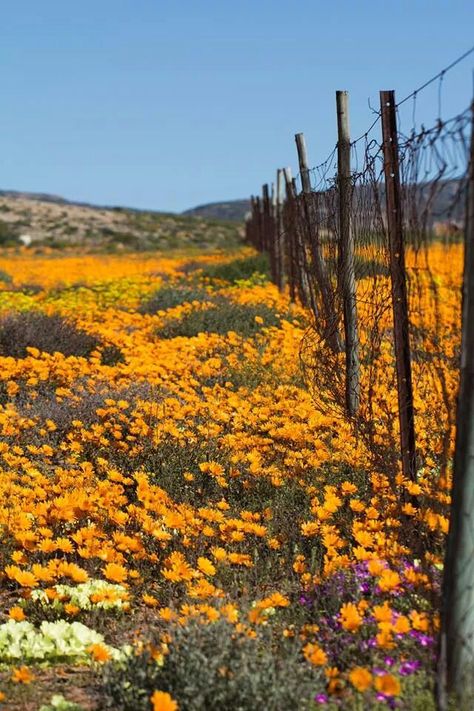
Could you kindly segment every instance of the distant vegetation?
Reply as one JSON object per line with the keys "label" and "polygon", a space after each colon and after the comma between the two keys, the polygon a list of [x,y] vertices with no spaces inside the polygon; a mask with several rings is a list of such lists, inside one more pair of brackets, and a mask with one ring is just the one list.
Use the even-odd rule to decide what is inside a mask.
{"label": "distant vegetation", "polygon": [[183,214],[193,216],[198,216],[206,218],[234,221],[243,221],[246,215],[250,210],[250,202],[247,198],[242,200],[235,200],[224,202],[218,202],[201,205],[185,211]]}
{"label": "distant vegetation", "polygon": [[121,207],[102,207],[69,202],[55,196],[28,194],[0,191],[0,246],[9,246],[20,243],[57,249],[69,247],[84,247],[93,251],[143,251],[193,249],[199,250],[234,249],[242,244],[244,231],[243,224],[224,220],[177,214],[138,210]]}

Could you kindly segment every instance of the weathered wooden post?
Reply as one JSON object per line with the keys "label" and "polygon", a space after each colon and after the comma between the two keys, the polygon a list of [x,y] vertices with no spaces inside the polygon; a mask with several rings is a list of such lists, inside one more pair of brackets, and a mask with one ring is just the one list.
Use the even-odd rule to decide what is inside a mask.
{"label": "weathered wooden post", "polygon": [[284,168],[283,173],[285,184],[285,190],[286,200],[283,207],[282,219],[286,237],[285,238],[286,255],[285,256],[287,271],[286,271],[291,301],[295,301],[297,289],[296,278],[296,265],[295,240],[293,222],[292,188],[291,187],[292,183],[291,168]]}
{"label": "weathered wooden post", "polygon": [[[291,172],[288,167],[284,172],[286,184],[287,204],[287,214],[288,223],[286,230],[290,240],[291,252],[290,264],[292,280],[294,286],[298,292],[302,304],[310,307],[317,312],[317,304],[311,289],[309,279],[309,268],[300,229],[300,221],[298,215],[297,195],[295,181],[291,176]],[[290,294],[292,293],[290,281]]]}
{"label": "weathered wooden post", "polygon": [[414,415],[409,332],[409,322],[404,247],[401,193],[395,96],[394,91],[380,91],[382,126],[386,204],[392,290],[393,319],[394,323],[394,341],[396,365],[402,468],[404,476],[411,481],[416,481],[416,461]]}
{"label": "weathered wooden post", "polygon": [[356,285],[354,262],[354,241],[351,223],[352,187],[350,134],[349,130],[348,97],[347,91],[336,91],[338,134],[338,178],[339,236],[338,243],[339,253],[340,287],[343,305],[345,342],[345,358],[346,362],[345,389],[346,408],[349,416],[354,417],[359,409],[360,385],[359,345],[357,327]]}
{"label": "weathered wooden post", "polygon": [[277,282],[276,270],[275,231],[274,204],[274,184],[270,192],[268,184],[263,185],[263,199],[265,243],[265,250],[269,259],[271,278],[274,284]]}
{"label": "weathered wooden post", "polygon": [[283,196],[283,170],[278,168],[277,173],[275,199],[275,243],[277,284],[279,289],[282,290],[284,286],[285,268],[284,264],[285,246],[285,235],[283,225],[282,215],[284,199]]}
{"label": "weathered wooden post", "polygon": [[297,133],[295,137],[302,183],[305,230],[311,254],[315,279],[321,296],[323,316],[325,320],[325,340],[334,352],[338,352],[342,350],[339,336],[338,321],[335,309],[333,290],[321,252],[317,225],[314,220],[312,206],[312,195],[310,175],[305,141],[303,133]]}
{"label": "weathered wooden post", "polygon": [[263,225],[263,239],[264,249],[268,254],[270,250],[270,218],[271,208],[269,188],[268,184],[264,184],[262,187],[262,203]]}
{"label": "weathered wooden post", "polygon": [[445,559],[442,607],[440,665],[438,680],[438,706],[441,711],[447,711],[451,699],[461,709],[471,709],[474,702],[474,385],[474,104],[471,129],[471,144],[465,228],[465,258],[463,290],[461,356],[456,428],[456,437],[450,526]]}
{"label": "weathered wooden post", "polygon": [[264,251],[264,238],[263,223],[262,206],[260,197],[256,195],[255,202],[256,228],[256,231],[258,235],[258,243],[257,247],[258,251]]}

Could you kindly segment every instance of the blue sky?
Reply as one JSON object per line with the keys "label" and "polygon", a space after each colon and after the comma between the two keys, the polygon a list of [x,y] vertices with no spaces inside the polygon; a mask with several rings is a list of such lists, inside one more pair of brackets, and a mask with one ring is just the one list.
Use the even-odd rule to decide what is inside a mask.
{"label": "blue sky", "polygon": [[[373,119],[367,100],[377,107],[379,89],[396,89],[399,100],[474,44],[472,0],[389,0],[332,0],[252,0],[174,0],[19,0],[1,3],[0,45],[2,101],[0,115],[0,188],[49,192],[96,203],[178,211],[206,202],[246,197],[272,178],[277,167],[289,165],[297,172],[293,133],[305,132],[312,166],[327,157],[335,142],[335,89],[349,90],[352,136],[363,133]],[[472,97],[472,56],[446,76],[442,86],[443,112],[447,117],[466,107]],[[438,85],[424,92],[417,104],[417,118],[429,123],[438,116]]]}

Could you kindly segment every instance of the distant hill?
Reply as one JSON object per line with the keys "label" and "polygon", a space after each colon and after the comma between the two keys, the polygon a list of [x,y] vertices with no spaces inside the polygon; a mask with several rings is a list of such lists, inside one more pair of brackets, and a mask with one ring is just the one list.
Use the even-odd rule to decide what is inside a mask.
{"label": "distant hill", "polygon": [[82,200],[69,200],[59,195],[53,195],[50,193],[35,193],[25,192],[21,190],[0,190],[0,198],[10,198],[13,200],[29,200],[35,202],[47,202],[56,205],[72,205],[78,207],[85,207],[91,210],[127,210],[130,212],[143,212],[152,213],[158,215],[169,215],[170,213],[159,210],[145,210],[133,207],[125,207],[113,205],[99,205],[95,203],[80,201]]}
{"label": "distant hill", "polygon": [[203,217],[209,219],[236,221],[244,221],[246,215],[250,210],[250,200],[245,199],[222,202],[218,202],[201,205],[183,212],[184,215]]}
{"label": "distant hill", "polygon": [[[161,215],[170,215],[172,213],[109,205],[100,205],[82,201],[70,200],[58,195],[43,193],[9,190],[0,190],[0,198],[10,198],[14,200],[23,200],[60,205],[68,205],[87,208],[94,210],[125,210],[129,212],[142,213]],[[199,217],[214,220],[235,221],[242,222],[250,209],[250,200],[245,199],[222,202],[215,202],[202,205],[184,211],[180,214],[191,217]]]}
{"label": "distant hill", "polygon": [[[429,203],[429,221],[433,223],[439,221],[451,221],[460,222],[464,219],[465,201],[465,186],[462,180],[456,179],[439,180],[435,186],[431,183],[419,183],[412,192],[411,203],[416,202],[420,213]],[[226,221],[243,222],[250,209],[250,200],[241,199],[222,202],[215,202],[202,205],[187,210],[181,214],[186,215]],[[363,197],[369,204],[372,197],[371,186],[358,186],[355,190],[354,199],[360,201]],[[384,189],[383,184],[379,186],[379,198],[384,199]]]}
{"label": "distant hill", "polygon": [[155,250],[178,249],[193,247],[202,250],[208,249],[235,248],[242,243],[244,232],[243,225],[235,222],[213,219],[202,216],[184,215],[123,207],[100,206],[77,201],[71,201],[55,195],[5,190],[0,192],[0,245],[13,245],[19,243],[41,245],[57,248],[76,246],[109,251],[124,250]]}
{"label": "distant hill", "polygon": [[[57,195],[6,190],[0,190],[0,245],[21,243],[26,244],[34,243],[58,247],[76,245],[94,249],[123,250],[156,250],[194,247],[200,249],[232,248],[242,243],[244,238],[244,220],[250,209],[250,201],[244,199],[209,203],[189,209],[179,214],[123,207],[93,205],[89,203],[69,200]],[[431,228],[437,223],[453,222],[461,225],[464,219],[465,205],[465,182],[458,179],[448,179],[435,184],[423,183],[412,186],[410,205],[416,204],[419,216],[426,210],[427,227]],[[366,204],[368,211],[373,198],[370,186],[356,188],[355,199]],[[383,201],[383,183],[378,197]]]}

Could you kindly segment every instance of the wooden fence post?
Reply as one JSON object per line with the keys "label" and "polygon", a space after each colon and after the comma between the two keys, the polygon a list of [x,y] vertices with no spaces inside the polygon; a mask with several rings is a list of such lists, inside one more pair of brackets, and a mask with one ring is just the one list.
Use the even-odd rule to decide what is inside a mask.
{"label": "wooden fence post", "polygon": [[291,302],[295,301],[297,288],[295,270],[296,260],[293,221],[292,188],[291,168],[284,168],[283,173],[285,184],[285,190],[286,200],[283,207],[282,216],[283,228],[285,231],[285,237],[287,276]]}
{"label": "wooden fence post", "polygon": [[264,251],[264,231],[261,200],[259,196],[256,196],[255,201],[256,223],[256,231],[258,235],[258,243],[257,247],[258,251]]}
{"label": "wooden fence post", "polygon": [[263,236],[264,250],[268,252],[269,248],[269,228],[270,206],[270,202],[269,187],[267,183],[262,186],[262,204],[263,226]]}
{"label": "wooden fence post", "polygon": [[275,245],[275,238],[274,223],[272,199],[268,184],[264,184],[262,189],[263,203],[264,226],[265,244],[265,248],[270,264],[270,269],[272,281],[276,283]]}
{"label": "wooden fence post", "polygon": [[303,132],[295,135],[303,192],[304,219],[308,243],[311,251],[312,263],[316,282],[321,295],[322,309],[325,322],[325,340],[334,352],[338,352],[342,350],[339,336],[338,319],[336,314],[333,291],[324,260],[321,254],[318,232],[318,228],[313,217],[312,202],[312,192],[305,140]]}
{"label": "wooden fence post", "polygon": [[441,711],[448,709],[448,694],[452,694],[457,703],[456,708],[471,708],[474,695],[473,673],[474,669],[474,104],[471,131],[471,145],[465,228],[465,258],[463,288],[461,358],[460,371],[460,384],[458,397],[451,516],[445,560],[443,586],[441,632],[441,649],[438,682],[438,706]]}
{"label": "wooden fence post", "polygon": [[396,364],[402,468],[405,478],[416,481],[416,460],[414,415],[409,332],[409,324],[402,214],[402,209],[395,96],[394,91],[380,91],[382,125],[386,205],[390,261],[394,331],[394,341]]}
{"label": "wooden fence post", "polygon": [[356,415],[359,408],[360,388],[360,370],[357,322],[356,287],[354,263],[354,242],[351,224],[352,190],[351,159],[348,106],[348,95],[346,91],[336,91],[338,131],[338,151],[339,237],[338,242],[339,254],[340,283],[343,305],[345,342],[345,355],[346,365],[345,384],[346,406],[347,412],[352,418]]}
{"label": "wooden fence post", "polygon": [[280,291],[283,290],[284,285],[285,267],[284,263],[285,245],[285,237],[282,219],[283,201],[283,170],[278,168],[277,173],[275,201],[275,246],[277,270],[277,284]]}
{"label": "wooden fence post", "polygon": [[292,293],[291,284],[291,280],[294,286],[293,291],[297,290],[302,304],[305,306],[310,306],[313,310],[318,308],[310,287],[307,260],[304,245],[301,234],[298,216],[298,211],[296,187],[294,178],[292,178],[290,169],[284,170],[286,184],[287,200],[287,215],[288,221],[287,230],[291,253],[291,257],[289,260],[291,270],[290,293]]}
{"label": "wooden fence post", "polygon": [[302,190],[305,195],[309,195],[311,192],[311,184],[309,166],[305,139],[303,133],[295,133],[295,138],[297,149],[300,173],[301,176]]}

